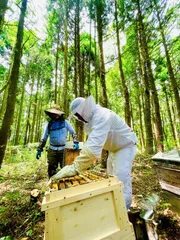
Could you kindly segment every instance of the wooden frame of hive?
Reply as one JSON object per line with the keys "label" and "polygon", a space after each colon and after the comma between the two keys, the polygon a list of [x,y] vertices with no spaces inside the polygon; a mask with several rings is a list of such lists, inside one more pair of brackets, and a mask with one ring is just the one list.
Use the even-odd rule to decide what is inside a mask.
{"label": "wooden frame of hive", "polygon": [[46,192],[42,205],[42,211],[45,211],[45,230],[44,239],[47,240],[133,240],[135,239],[133,227],[129,221],[126,209],[123,193],[123,184],[115,177],[109,177],[109,178],[94,182],[58,191],[50,192]]}
{"label": "wooden frame of hive", "polygon": [[[169,152],[164,154],[168,154],[163,156],[163,153],[159,153],[152,157],[153,161],[155,162],[155,166],[157,173],[160,185],[163,191],[163,196],[167,199],[165,200],[171,204],[170,209],[180,215],[180,155],[179,155],[178,150],[174,149]],[[176,151],[178,154],[174,155]]]}

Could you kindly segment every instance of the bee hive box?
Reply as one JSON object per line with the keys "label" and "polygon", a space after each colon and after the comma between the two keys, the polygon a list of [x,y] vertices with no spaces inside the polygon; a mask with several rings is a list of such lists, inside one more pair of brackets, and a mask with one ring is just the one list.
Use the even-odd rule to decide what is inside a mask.
{"label": "bee hive box", "polygon": [[158,153],[154,156],[152,158],[155,164],[155,166],[160,184],[163,191],[163,194],[167,201],[171,204],[170,209],[180,215],[180,151],[176,149],[170,150],[172,151],[162,153],[160,152]]}
{"label": "bee hive box", "polygon": [[92,171],[87,171],[82,174],[69,178],[65,178],[56,183],[51,183],[52,190],[46,193],[42,205],[42,211],[45,211],[45,235],[44,233],[45,240],[121,240],[134,240],[135,238],[133,228],[130,222],[129,223],[123,195],[123,185],[116,177],[112,177],[100,172]]}
{"label": "bee hive box", "polygon": [[65,148],[64,161],[64,165],[71,165],[74,161],[74,160],[79,154],[83,146],[83,142],[79,142],[79,149],[74,149],[73,146],[73,142],[67,142]]}

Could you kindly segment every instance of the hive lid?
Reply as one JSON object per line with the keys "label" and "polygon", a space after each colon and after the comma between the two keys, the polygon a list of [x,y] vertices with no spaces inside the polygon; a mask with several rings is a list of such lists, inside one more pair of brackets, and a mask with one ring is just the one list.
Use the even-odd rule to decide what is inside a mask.
{"label": "hive lid", "polygon": [[152,157],[152,160],[163,161],[175,162],[179,164],[180,164],[180,150],[178,149],[173,149],[173,150],[166,152],[159,152]]}

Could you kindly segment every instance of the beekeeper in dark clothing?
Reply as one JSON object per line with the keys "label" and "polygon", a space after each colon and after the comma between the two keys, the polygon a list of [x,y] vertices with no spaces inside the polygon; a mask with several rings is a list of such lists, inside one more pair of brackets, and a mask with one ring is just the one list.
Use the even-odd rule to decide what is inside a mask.
{"label": "beekeeper in dark clothing", "polygon": [[64,115],[65,113],[61,111],[58,105],[54,105],[51,109],[45,110],[45,112],[50,118],[51,119],[46,126],[44,132],[42,139],[37,149],[36,158],[38,160],[41,156],[41,152],[42,152],[48,138],[49,135],[50,137],[50,145],[49,147],[47,156],[48,160],[48,174],[49,178],[55,174],[58,167],[58,163],[60,163],[60,167],[63,168],[64,150],[68,133],[69,131],[72,136],[74,144],[72,148],[77,149],[79,148],[79,143],[77,139],[77,135],[76,135],[74,130],[70,123],[66,120],[64,119]]}

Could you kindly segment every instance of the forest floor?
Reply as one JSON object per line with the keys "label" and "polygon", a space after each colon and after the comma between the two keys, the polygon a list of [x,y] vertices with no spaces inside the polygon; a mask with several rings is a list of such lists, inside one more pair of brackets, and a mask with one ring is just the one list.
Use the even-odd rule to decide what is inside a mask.
{"label": "forest floor", "polygon": [[[48,180],[47,176],[46,153],[43,153],[41,160],[36,160],[35,155],[36,151],[34,146],[30,146],[26,148],[15,148],[8,151],[0,172],[0,240],[32,240],[43,240],[44,222],[45,217],[44,212],[41,212],[41,204],[44,194],[47,189],[46,185]],[[151,159],[152,156],[140,154],[137,154],[133,164],[132,178],[133,180],[133,200],[132,209],[138,209],[147,208],[148,204],[146,200],[150,199],[151,204],[153,198],[159,197],[159,201],[156,205],[156,210],[154,211],[153,222],[159,240],[178,240],[180,235],[180,219],[178,215],[172,212],[169,208],[169,204],[161,195],[161,189],[159,185],[155,168]],[[38,189],[40,193],[40,196],[37,203],[32,203],[30,196],[30,192],[34,189]],[[150,203],[149,208],[152,207]]]}

